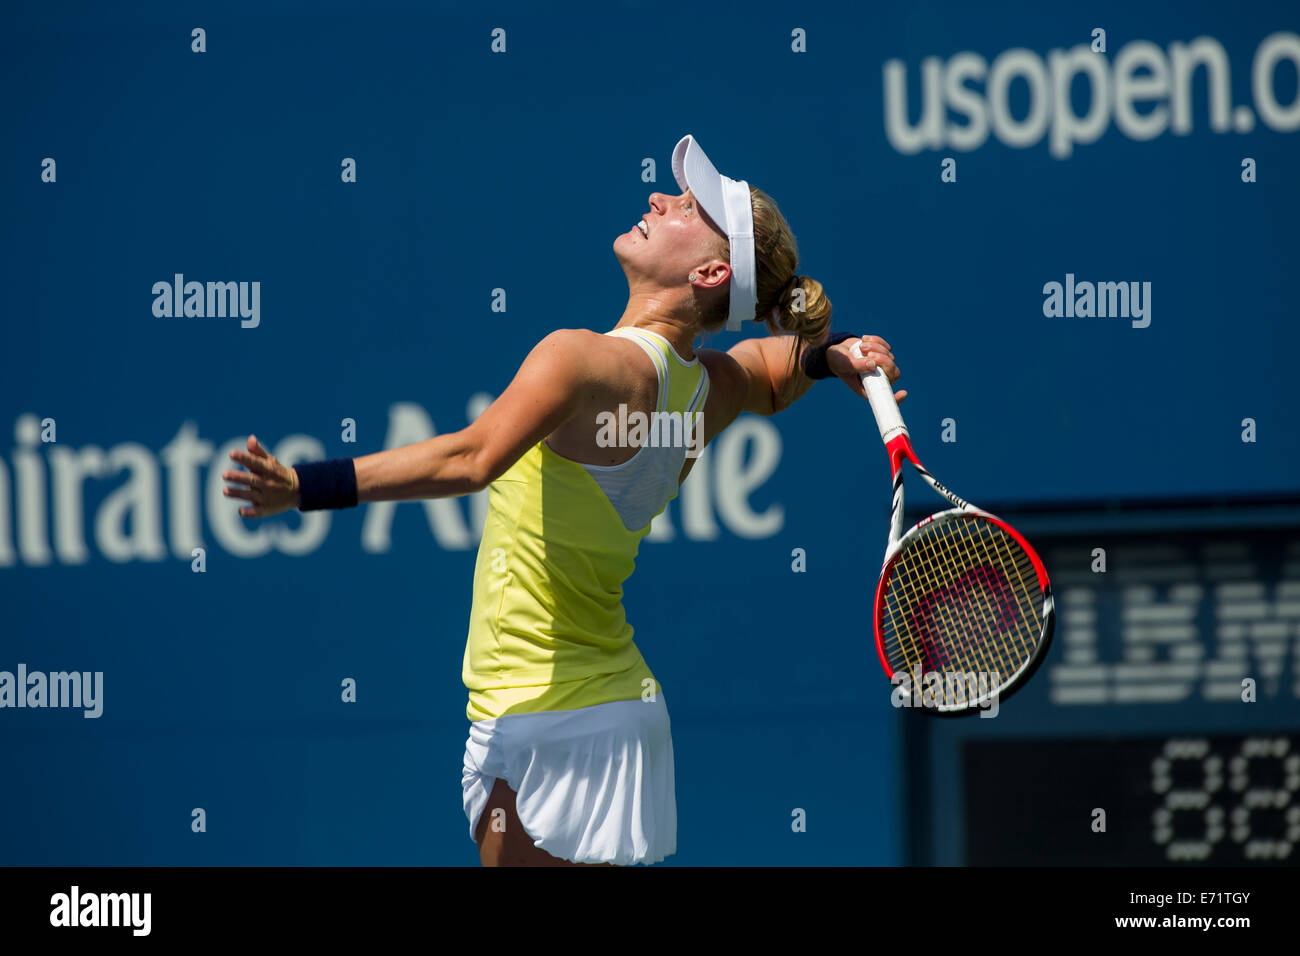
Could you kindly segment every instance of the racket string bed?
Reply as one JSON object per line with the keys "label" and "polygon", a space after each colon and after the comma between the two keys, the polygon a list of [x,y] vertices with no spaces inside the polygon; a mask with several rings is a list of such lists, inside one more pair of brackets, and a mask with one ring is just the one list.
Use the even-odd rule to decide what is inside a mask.
{"label": "racket string bed", "polygon": [[[964,537],[965,545],[980,558],[980,565],[958,568],[944,546],[955,536],[960,537],[967,529],[957,529],[955,535],[935,536],[930,547],[917,549],[917,554],[905,560],[898,576],[904,585],[901,596],[903,607],[895,606],[895,621],[905,622],[899,630],[912,651],[909,663],[916,665],[927,658],[960,664],[967,669],[1005,670],[1006,662],[1019,656],[1007,642],[1007,631],[1025,650],[1026,640],[1023,628],[1009,627],[1007,619],[1006,576],[990,565],[991,555],[984,540],[981,554],[972,548],[969,532]],[[965,655],[956,652],[961,639],[977,633],[991,633],[998,636],[993,645],[976,649]],[[1017,578],[1023,582],[1023,570],[1007,560],[1010,556],[1005,548],[1001,559],[1017,572]],[[942,648],[943,654],[924,654],[921,648]]]}
{"label": "racket string bed", "polygon": [[[901,558],[904,563],[903,571],[896,577],[905,586],[904,602],[909,611],[898,613],[906,614],[909,624],[904,633],[908,636],[914,652],[910,664],[920,665],[923,671],[935,670],[933,664],[948,665],[955,658],[961,659],[956,642],[957,635],[977,633],[967,608],[941,599],[951,596],[961,597],[966,574],[960,582],[954,577],[951,560],[943,561],[934,547],[907,548]],[[947,617],[935,627],[932,617],[936,608]],[[918,619],[931,623],[929,627],[916,625]],[[971,662],[967,657],[960,662],[968,669]],[[986,658],[975,662],[985,667],[989,662]],[[961,620],[953,620],[952,613],[961,613]],[[942,654],[934,653],[936,644],[943,650]],[[922,648],[917,648],[917,640],[922,642]]]}
{"label": "racket string bed", "polygon": [[[959,579],[949,549],[942,555],[930,550],[921,552],[927,564],[925,574],[930,581],[943,581],[943,590],[932,590],[920,600],[920,604],[927,609],[937,603],[940,607],[961,612],[961,621],[954,621],[950,618],[945,629],[935,636],[944,646],[946,660],[953,656],[951,651],[961,634],[972,635],[985,633],[986,629],[980,627],[981,622],[971,620],[970,603],[959,603],[966,592],[967,581],[973,572],[983,568],[969,569],[961,572]],[[973,662],[968,660],[961,661],[964,671],[970,671],[969,663],[979,663],[981,671],[988,673],[991,661],[986,657]],[[934,633],[934,628],[920,629],[913,623],[913,630],[924,637]],[[959,602],[955,607],[939,598],[953,596]],[[964,644],[971,652],[977,647],[972,640]],[[919,615],[919,610],[913,605],[913,622]],[[950,638],[944,643],[945,634]]]}
{"label": "racket string bed", "polygon": [[[1028,559],[1017,546],[1014,555],[1008,543],[1011,539],[990,523],[976,519],[956,519],[951,522],[950,539],[957,542],[956,554],[950,548],[947,554],[955,563],[967,554],[976,555],[985,562],[979,569],[985,582],[990,579],[990,570],[995,576],[997,608],[977,604],[974,609],[986,612],[977,621],[965,620],[970,629],[961,632],[968,637],[992,633],[996,642],[981,661],[981,670],[988,674],[998,670],[1001,675],[1010,676],[1031,654],[1037,638],[1037,614],[1029,600],[1023,608],[1016,599],[1017,594],[1028,596],[1019,558]],[[1007,570],[1015,570],[1019,588],[1012,587]],[[1016,663],[1014,670],[1007,671],[1008,662]],[[1013,605],[1009,614],[1007,609],[1008,597]],[[994,554],[989,551],[990,541],[994,547]],[[964,571],[962,577],[966,578],[970,572]]]}
{"label": "racket string bed", "polygon": [[[989,521],[971,516],[961,516],[928,524],[893,562],[886,588],[883,625],[885,650],[893,670],[998,675],[998,684],[1014,676],[1031,658],[1040,638],[1039,626],[1043,594],[1029,557],[1011,536]],[[992,640],[970,640],[975,635],[992,635]]]}
{"label": "racket string bed", "polygon": [[[978,534],[985,558],[993,562],[987,547],[990,537],[994,541],[1000,568],[1012,567],[1017,573],[1017,585],[1013,590],[1013,595],[1023,595],[1028,599],[1030,586],[1024,578],[1023,565],[1031,563],[1026,553],[1017,545],[1012,553],[1014,542],[1010,536],[986,522],[978,522],[980,530],[989,534]],[[1012,636],[1021,638],[1021,646],[1014,654],[1010,648],[1003,648],[1004,660],[1016,658],[1023,661],[1028,660],[1037,642],[1038,631],[1036,630],[1038,618],[1037,608],[1031,605],[1027,608],[1029,637],[1027,643],[1019,627]],[[959,523],[959,533],[965,535],[971,524],[970,520]],[[1040,603],[1042,595],[1035,575],[1030,575]],[[1003,633],[1001,627],[996,633]],[[1005,571],[1002,579],[1006,581]]]}
{"label": "racket string bed", "polygon": [[[918,627],[915,622],[919,616],[924,621],[930,616],[918,614],[918,608],[925,605],[928,611],[936,605],[940,611],[952,613],[953,609],[947,603],[934,600],[939,591],[932,589],[926,592],[926,587],[942,581],[944,588],[952,588],[954,584],[950,576],[944,581],[946,569],[935,560],[935,555],[926,549],[918,548],[905,551],[901,558],[909,565],[899,577],[909,593],[905,595],[910,624],[906,632],[910,637],[915,648],[917,639],[922,643],[916,663],[925,672],[935,670],[935,664],[945,666],[950,663],[956,649],[951,642],[945,643],[943,636],[957,633],[958,625],[950,618],[938,632],[934,627]],[[942,655],[935,652],[935,643],[943,650]]]}

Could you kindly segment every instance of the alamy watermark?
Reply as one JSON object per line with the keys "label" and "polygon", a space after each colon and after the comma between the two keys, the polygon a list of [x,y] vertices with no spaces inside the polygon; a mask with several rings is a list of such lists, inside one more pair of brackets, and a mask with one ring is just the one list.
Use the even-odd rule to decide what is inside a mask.
{"label": "alamy watermark", "polygon": [[1043,315],[1050,318],[1091,318],[1131,318],[1133,328],[1147,328],[1151,322],[1151,282],[1076,281],[1074,273],[1066,273],[1065,282],[1050,281],[1043,285]]}
{"label": "alamy watermark", "polygon": [[654,412],[628,411],[626,403],[620,403],[617,413],[604,410],[597,415],[598,429],[596,439],[598,447],[686,447],[686,458],[697,458],[704,449],[703,413],[699,411],[689,412]]}
{"label": "alamy watermark", "polygon": [[995,718],[999,711],[998,689],[1002,682],[998,672],[922,671],[918,668],[913,671],[899,670],[892,675],[891,682],[894,688],[891,694],[891,704],[897,708],[950,709],[975,705],[981,710],[980,718]]}
{"label": "alamy watermark", "polygon": [[18,663],[16,673],[0,670],[0,708],[79,708],[84,710],[83,718],[99,718],[103,713],[103,672],[52,672],[28,671],[25,663]]}
{"label": "alamy watermark", "polygon": [[131,928],[133,936],[148,936],[151,931],[151,893],[82,893],[78,885],[72,885],[68,893],[57,893],[51,896],[50,925],[54,927],[116,927]]}
{"label": "alamy watermark", "polygon": [[240,317],[242,328],[256,328],[260,323],[260,281],[205,282],[185,281],[183,274],[177,273],[171,283],[164,280],[153,283],[152,292],[154,296],[153,315],[160,318],[213,318]]}

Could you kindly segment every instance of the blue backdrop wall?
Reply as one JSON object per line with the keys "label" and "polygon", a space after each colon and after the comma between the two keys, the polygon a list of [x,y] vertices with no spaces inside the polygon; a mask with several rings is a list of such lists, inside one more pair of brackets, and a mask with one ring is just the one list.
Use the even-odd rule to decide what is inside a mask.
{"label": "blue backdrop wall", "polygon": [[[884,335],[912,393],[905,410],[922,459],[955,490],[986,505],[1300,491],[1296,319],[1300,17],[1294,4],[1098,3],[1077,10],[1032,4],[792,5],[765,1],[729,7],[630,2],[553,8],[459,3],[20,5],[1,40],[7,149],[0,153],[5,324],[0,366],[0,670],[103,672],[102,711],[0,708],[0,863],[130,864],[475,863],[458,786],[466,725],[460,671],[482,497],[246,522],[220,493],[227,452],[252,432],[285,460],[358,455],[461,428],[503,389],[529,348],[555,327],[612,328],[627,287],[609,246],[644,214],[651,191],[675,192],[668,156],[682,134],[694,134],[723,172],[762,187],[780,203],[801,244],[801,271],[824,282],[841,328]],[[742,418],[710,449],[643,549],[626,601],[639,646],[667,690],[678,760],[679,863],[895,863],[900,856],[897,724],[864,617],[885,531],[889,484],[868,405],[831,381],[774,419]],[[175,282],[243,283],[241,315],[179,316],[165,309]],[[1124,283],[1101,293],[1114,314],[1088,316],[1083,283]],[[344,679],[357,681],[357,702],[339,700]],[[206,811],[206,833],[191,831],[193,809]]]}

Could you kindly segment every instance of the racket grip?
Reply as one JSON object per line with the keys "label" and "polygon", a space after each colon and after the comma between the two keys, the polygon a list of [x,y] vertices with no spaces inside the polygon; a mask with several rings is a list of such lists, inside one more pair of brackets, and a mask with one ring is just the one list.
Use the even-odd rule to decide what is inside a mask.
{"label": "racket grip", "polygon": [[[901,417],[891,384],[881,369],[877,367],[874,371],[860,376],[879,428],[882,441],[887,444],[898,435],[908,435],[908,430]],[[859,342],[855,342],[849,350],[854,357],[863,357]]]}

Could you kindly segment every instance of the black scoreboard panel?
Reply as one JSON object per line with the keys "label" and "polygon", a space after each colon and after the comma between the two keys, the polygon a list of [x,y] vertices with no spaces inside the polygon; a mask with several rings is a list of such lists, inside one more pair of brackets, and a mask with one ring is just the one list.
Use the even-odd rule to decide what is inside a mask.
{"label": "black scoreboard panel", "polygon": [[[1300,865],[1300,733],[1244,736],[1184,736],[1046,741],[968,740],[964,745],[966,862],[972,865],[1113,865],[1158,866],[1170,864],[1235,865],[1265,863]],[[1006,780],[1017,780],[1014,790],[1005,787]]]}
{"label": "black scoreboard panel", "polygon": [[915,711],[899,713],[906,824],[904,859],[914,863],[950,865],[1300,865],[1300,505],[1299,501],[1268,506],[1192,507],[1181,512],[1122,510],[1007,517],[1030,537],[1046,561],[1056,597],[1058,621],[1051,653],[1033,680],[991,716],[940,720]]}

